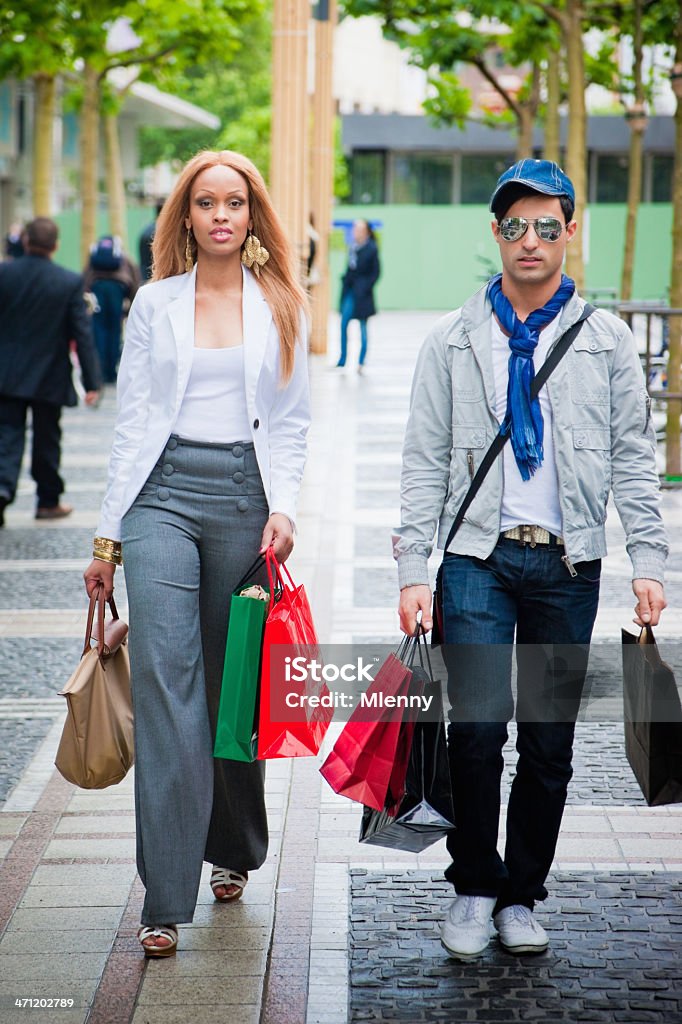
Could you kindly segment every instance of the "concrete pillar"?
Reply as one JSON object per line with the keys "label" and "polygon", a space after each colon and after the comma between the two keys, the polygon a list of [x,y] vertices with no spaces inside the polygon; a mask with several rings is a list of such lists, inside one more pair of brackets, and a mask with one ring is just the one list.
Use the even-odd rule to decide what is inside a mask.
{"label": "concrete pillar", "polygon": [[333,39],[337,16],[336,0],[319,0],[315,12],[315,81],[313,99],[313,112],[311,186],[311,207],[315,228],[319,235],[315,263],[320,276],[311,293],[312,315],[311,351],[324,354],[327,350],[328,315],[330,306],[329,255],[329,243],[333,206],[334,136],[334,103],[332,91]]}
{"label": "concrete pillar", "polygon": [[294,248],[299,264],[303,265],[307,254],[307,237],[306,228],[309,211],[307,188],[307,173],[309,150],[308,137],[307,64],[308,25],[310,12],[310,0],[274,0],[273,21],[273,96],[271,156],[271,196]]}

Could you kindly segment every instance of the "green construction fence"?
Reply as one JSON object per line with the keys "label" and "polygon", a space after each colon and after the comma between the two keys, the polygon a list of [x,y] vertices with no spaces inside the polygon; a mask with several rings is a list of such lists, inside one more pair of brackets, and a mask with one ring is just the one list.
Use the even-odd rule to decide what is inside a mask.
{"label": "green construction fence", "polygon": [[[445,310],[457,307],[499,267],[498,249],[490,228],[491,216],[486,207],[475,205],[441,206],[405,205],[339,206],[334,211],[335,226],[331,237],[330,270],[332,285],[331,307],[338,303],[339,281],[345,267],[348,226],[356,218],[364,218],[376,225],[383,272],[376,293],[379,310]],[[590,206],[581,232],[572,244],[583,244],[586,257],[586,292],[619,292],[627,208],[621,204]],[[638,300],[666,300],[670,276],[672,208],[669,204],[642,204],[639,209],[633,295]],[[79,266],[79,215],[75,212],[58,215],[61,237],[58,261],[76,270]],[[127,210],[131,257],[137,260],[137,240],[143,227],[153,219],[153,209],[137,207]],[[98,229],[102,234],[107,230],[106,213],[99,218]]]}

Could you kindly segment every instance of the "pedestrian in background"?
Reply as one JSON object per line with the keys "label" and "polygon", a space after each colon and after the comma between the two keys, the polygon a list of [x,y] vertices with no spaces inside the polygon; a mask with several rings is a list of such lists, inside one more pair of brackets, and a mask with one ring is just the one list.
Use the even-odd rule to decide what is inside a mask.
{"label": "pedestrian in background", "polygon": [[4,253],[6,260],[22,258],[24,254],[24,247],[23,236],[24,230],[23,225],[19,222],[12,223],[8,232],[5,238]]}
{"label": "pedestrian in background", "polygon": [[92,247],[88,265],[84,274],[84,288],[95,296],[96,304],[93,314],[93,332],[105,383],[116,383],[121,348],[123,319],[140,284],[140,277],[136,266],[124,253],[118,237],[107,235],[101,237]]}
{"label": "pedestrian in background", "polygon": [[375,233],[367,220],[355,220],[352,230],[353,240],[349,250],[347,268],[342,278],[342,288],[340,305],[341,321],[341,351],[337,367],[345,366],[347,358],[347,336],[349,323],[356,318],[360,322],[361,344],[358,371],[362,372],[367,353],[368,342],[367,319],[377,313],[373,291],[374,287],[380,276],[380,265]]}
{"label": "pedestrian in background", "polygon": [[164,204],[164,200],[159,200],[156,205],[156,218],[144,228],[140,235],[138,243],[139,249],[139,263],[142,282],[152,279],[153,271],[153,258],[152,247],[158,219]]}
{"label": "pedestrian in background", "polygon": [[58,227],[50,218],[39,217],[30,222],[25,229],[25,257],[0,264],[0,457],[0,526],[6,506],[14,501],[24,452],[27,409],[32,410],[32,449],[31,474],[37,486],[37,519],[56,519],[70,514],[72,508],[59,502],[65,486],[59,474],[61,436],[60,419],[62,406],[76,406],[77,398],[72,379],[70,341],[75,343],[87,405],[96,404],[101,386],[101,375],[83,294],[83,284],[81,276],[54,264],[51,259],[58,246]]}
{"label": "pedestrian in background", "polygon": [[[633,336],[624,321],[604,310],[592,311],[535,400],[530,397],[530,383],[555,344],[582,316],[585,304],[561,269],[566,249],[576,233],[574,185],[555,163],[527,159],[502,174],[490,202],[503,270],[459,309],[443,318],[425,341],[417,363],[403,453],[401,493],[402,521],[393,543],[399,569],[401,626],[411,635],[420,612],[425,630],[433,626],[427,564],[437,522],[442,545],[487,449],[502,429],[511,438],[492,466],[445,553],[442,568],[444,650],[451,707],[448,738],[456,827],[446,841],[453,862],[445,874],[457,892],[441,929],[442,942],[453,957],[467,960],[484,952],[496,924],[502,946],[512,953],[538,953],[547,948],[549,938],[532,911],[548,895],[545,884],[555,853],[572,767],[572,744],[587,666],[587,654],[597,610],[608,498],[612,489],[632,564],[637,623],[655,626],[666,603],[662,583],[667,544],[661,517],[653,431],[643,374]],[[504,858],[497,852],[503,748],[515,709],[511,686],[512,644],[517,643],[517,764],[508,804]],[[565,652],[540,664],[536,655],[554,644],[570,645],[571,666]]]}
{"label": "pedestrian in background", "polygon": [[306,260],[306,266],[305,285],[308,295],[311,295],[313,287],[320,283],[321,276],[317,262],[317,255],[320,238],[319,232],[316,229],[314,223],[314,216],[312,212],[309,215],[309,219],[306,230],[308,241],[308,254]]}
{"label": "pedestrian in background", "polygon": [[274,210],[260,173],[245,156],[224,151],[200,153],[186,165],[160,216],[154,242],[154,282],[140,289],[130,311],[118,383],[119,407],[106,491],[91,563],[84,575],[89,595],[99,584],[111,595],[116,564],[124,563],[130,614],[130,658],[135,719],[137,856],[139,875],[147,888],[139,937],[147,956],[170,956],[177,948],[177,924],[193,920],[203,860],[212,863],[211,885],[216,901],[227,902],[240,897],[250,872],[265,862],[268,841],[263,762],[243,763],[212,757],[232,591],[261,551],[271,546],[278,561],[284,562],[293,548],[295,507],[305,460],[309,410],[306,297],[297,280],[292,246]]}

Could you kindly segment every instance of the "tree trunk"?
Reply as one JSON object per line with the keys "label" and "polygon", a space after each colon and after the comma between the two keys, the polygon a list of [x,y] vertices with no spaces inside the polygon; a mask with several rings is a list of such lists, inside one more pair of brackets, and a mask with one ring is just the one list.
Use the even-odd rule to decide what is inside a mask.
{"label": "tree trunk", "polygon": [[622,301],[629,301],[632,296],[632,284],[633,278],[637,217],[642,185],[642,132],[631,125],[631,134],[629,152],[629,166],[627,212],[622,274],[621,278],[620,297]]}
{"label": "tree trunk", "polygon": [[311,150],[311,208],[318,236],[314,267],[318,272],[318,281],[310,288],[312,313],[311,352],[318,353],[327,353],[330,298],[329,263],[329,237],[333,211],[334,161],[334,104],[332,84],[334,30],[337,22],[337,9],[336,0],[331,0],[327,13],[327,19],[315,19],[315,89],[313,99],[313,126]]}
{"label": "tree trunk", "polygon": [[90,247],[96,238],[97,227],[96,223],[98,194],[99,106],[99,81],[97,71],[87,63],[84,68],[84,94],[81,115],[81,145],[80,149],[81,167],[81,259],[83,266],[87,263]]}
{"label": "tree trunk", "polygon": [[575,281],[578,292],[584,289],[584,268],[582,246],[582,233],[587,199],[585,75],[583,42],[580,0],[566,0],[565,17],[565,36],[568,85],[569,123],[565,169],[574,186],[576,195],[575,218],[578,223],[578,232],[567,249],[566,271]]}
{"label": "tree trunk", "polygon": [[274,0],[273,9],[271,174],[271,192],[274,203],[293,247],[302,278],[307,252],[307,226],[310,208],[308,199],[309,111],[307,83],[308,23],[311,5],[305,0]]}
{"label": "tree trunk", "polygon": [[[673,204],[672,259],[670,291],[670,304],[672,308],[682,308],[682,97],[678,97],[675,116],[675,154],[673,180]],[[680,441],[680,417],[682,413],[682,403],[678,400],[668,400],[666,431],[666,475],[669,479],[682,477]],[[672,316],[669,322],[669,346],[667,376],[669,393],[680,393],[682,389],[682,317]],[[676,40],[675,71],[682,71],[682,16],[677,23]]]}
{"label": "tree trunk", "polygon": [[33,150],[33,211],[35,216],[52,216],[52,190],[54,161],[53,157],[54,143],[54,123],[56,84],[54,75],[39,74],[34,77],[35,103]]}
{"label": "tree trunk", "polygon": [[532,140],[533,142],[533,131],[535,119],[533,112],[528,105],[525,103],[521,105],[520,116],[517,120],[518,128],[518,133],[516,155],[516,159],[519,160],[532,157],[533,153]]}
{"label": "tree trunk", "polygon": [[534,65],[532,75],[529,94],[527,98],[520,103],[517,115],[518,136],[517,143],[517,160],[533,157],[533,131],[540,101],[540,84],[541,80],[540,69],[538,65]]}
{"label": "tree trunk", "polygon": [[108,200],[109,228],[110,232],[121,239],[124,250],[127,250],[127,235],[125,190],[123,177],[118,129],[118,118],[116,114],[107,114],[104,118],[104,127],[106,150],[106,179]]}
{"label": "tree trunk", "polygon": [[628,111],[631,134],[630,143],[628,183],[628,200],[624,254],[620,294],[623,301],[631,300],[636,238],[636,225],[642,185],[642,146],[645,127],[644,88],[642,77],[643,41],[642,22],[642,8],[643,0],[635,0],[634,17],[633,45],[634,57],[633,65],[634,93],[632,108]]}
{"label": "tree trunk", "polygon": [[545,159],[560,163],[560,117],[559,113],[561,90],[560,76],[561,66],[561,56],[558,50],[549,49],[547,57],[546,80],[546,107],[543,155]]}

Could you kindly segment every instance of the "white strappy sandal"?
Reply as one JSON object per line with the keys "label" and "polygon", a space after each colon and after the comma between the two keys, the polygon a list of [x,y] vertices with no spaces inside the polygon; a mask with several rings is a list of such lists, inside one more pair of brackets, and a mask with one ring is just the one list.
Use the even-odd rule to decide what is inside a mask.
{"label": "white strappy sandal", "polygon": [[[175,955],[177,951],[178,935],[178,931],[176,927],[171,925],[153,927],[143,926],[137,931],[137,936],[147,958],[156,958],[167,957]],[[169,945],[159,945],[155,943],[150,945],[145,945],[145,940],[153,937],[154,939],[163,938],[169,940]]]}
{"label": "white strappy sandal", "polygon": [[[248,880],[248,872],[243,873],[232,869],[225,869],[217,866],[213,866],[211,876],[210,883],[215,899],[220,902],[230,902],[240,899]],[[233,893],[220,896],[216,893],[216,889],[234,887],[238,890]]]}

